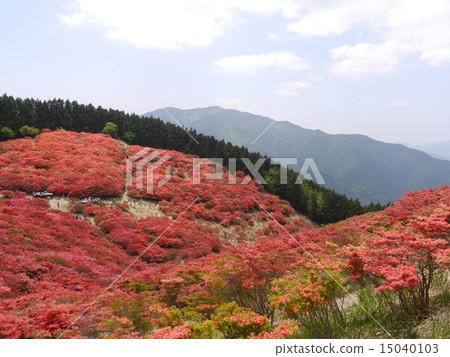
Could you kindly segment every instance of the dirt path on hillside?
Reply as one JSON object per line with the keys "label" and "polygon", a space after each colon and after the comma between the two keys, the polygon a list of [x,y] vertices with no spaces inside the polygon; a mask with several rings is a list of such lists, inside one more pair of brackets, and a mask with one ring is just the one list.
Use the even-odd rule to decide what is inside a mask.
{"label": "dirt path on hillside", "polygon": [[[101,199],[101,202],[107,203],[111,207],[118,203],[125,203],[129,205],[131,214],[134,219],[138,219],[145,218],[150,216],[167,217],[161,210],[158,203],[152,201],[140,199],[136,199],[129,197],[127,193],[125,193],[119,198],[109,198]],[[53,209],[68,212],[71,206],[74,202],[79,202],[79,198],[70,198],[59,196],[53,196],[47,199],[51,209]],[[33,198],[33,195],[27,195],[26,198]]]}
{"label": "dirt path on hillside", "polygon": [[117,202],[124,203],[128,204],[130,208],[130,212],[135,219],[139,219],[151,216],[166,217],[166,216],[161,210],[159,204],[148,200],[130,198],[126,192],[125,192]]}

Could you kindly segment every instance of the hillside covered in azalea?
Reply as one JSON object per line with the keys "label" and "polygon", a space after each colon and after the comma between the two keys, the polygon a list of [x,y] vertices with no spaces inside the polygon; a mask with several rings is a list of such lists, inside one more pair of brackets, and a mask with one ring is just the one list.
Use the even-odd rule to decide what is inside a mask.
{"label": "hillside covered in azalea", "polygon": [[21,99],[3,94],[0,98],[0,142],[16,138],[34,137],[42,131],[55,130],[108,134],[115,138],[121,138],[129,144],[165,150],[173,150],[205,158],[221,158],[226,166],[233,167],[232,160],[237,170],[241,170],[246,174],[253,173],[243,161],[248,158],[254,165],[260,161],[258,171],[265,182],[261,181],[266,191],[287,200],[295,210],[320,224],[336,222],[352,216],[382,209],[380,204],[374,202],[364,206],[356,199],[351,199],[330,189],[324,187],[311,180],[305,179],[300,185],[297,181],[299,173],[287,168],[287,183],[281,184],[280,166],[270,164],[270,158],[241,146],[237,146],[214,137],[201,134],[155,118],[142,117],[135,114],[128,114],[121,111],[83,104],[73,101],[58,99],[43,101],[31,98]]}
{"label": "hillside covered in azalea", "polygon": [[[160,148],[157,153],[171,157],[153,172],[154,180],[170,177],[164,185],[148,192],[149,170],[136,175],[138,162],[133,163],[133,177],[126,183],[126,162],[144,147],[129,146],[106,135],[44,130],[39,136],[0,142],[0,338],[354,338],[395,337],[450,338],[449,311],[450,295],[448,279],[450,263],[450,187],[407,193],[405,197],[383,211],[353,217],[334,224],[319,226],[294,210],[288,202],[266,192],[263,186],[239,171],[234,176],[225,168],[221,178],[212,179],[217,166],[203,159],[198,184],[194,183],[194,156]],[[47,198],[33,197],[35,191],[51,193]]]}

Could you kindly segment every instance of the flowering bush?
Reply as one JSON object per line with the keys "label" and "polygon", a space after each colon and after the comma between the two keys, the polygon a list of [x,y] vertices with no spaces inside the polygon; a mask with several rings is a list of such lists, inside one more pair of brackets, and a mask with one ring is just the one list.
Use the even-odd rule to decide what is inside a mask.
{"label": "flowering bush", "polygon": [[60,195],[64,194],[77,197],[94,196],[117,196],[123,194],[125,183],[125,154],[121,143],[101,134],[77,133],[60,131],[50,132],[44,131],[34,139],[28,138],[0,143],[0,188],[11,190],[22,190],[28,192],[45,190]]}

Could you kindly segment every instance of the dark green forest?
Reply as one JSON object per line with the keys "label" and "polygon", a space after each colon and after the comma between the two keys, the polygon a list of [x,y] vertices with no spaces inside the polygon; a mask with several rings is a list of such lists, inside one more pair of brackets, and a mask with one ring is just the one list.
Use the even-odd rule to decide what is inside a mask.
{"label": "dark green forest", "polygon": [[[40,129],[47,128],[53,130],[62,129],[72,131],[97,133],[106,132],[131,144],[178,151],[199,156],[205,158],[223,158],[225,166],[230,158],[236,158],[236,169],[251,174],[240,158],[248,158],[254,165],[260,157],[267,158],[258,171],[266,181],[265,188],[268,192],[275,194],[288,201],[300,213],[305,215],[318,224],[325,224],[339,221],[349,217],[371,211],[379,210],[383,208],[379,203],[362,206],[358,200],[349,199],[344,195],[323,187],[311,181],[305,180],[301,185],[295,183],[299,174],[292,170],[288,169],[287,184],[281,184],[280,179],[280,166],[270,164],[270,158],[259,153],[251,152],[246,148],[237,146],[210,136],[200,134],[189,128],[187,133],[182,127],[151,117],[147,118],[117,110],[95,107],[91,104],[85,105],[72,101],[57,99],[45,101],[16,98],[4,94],[0,99],[0,131],[1,141],[20,137],[37,135]],[[117,124],[117,131],[112,128],[109,123]]]}

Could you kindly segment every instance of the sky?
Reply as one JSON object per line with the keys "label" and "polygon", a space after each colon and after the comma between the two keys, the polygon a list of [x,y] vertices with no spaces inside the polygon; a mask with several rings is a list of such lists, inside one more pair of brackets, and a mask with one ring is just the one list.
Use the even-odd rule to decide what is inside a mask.
{"label": "sky", "polygon": [[277,120],[286,120],[306,128],[317,129],[330,133],[363,134],[382,141],[417,145],[450,140],[450,4],[448,0],[380,0],[372,1],[348,0],[94,0],[0,0],[0,92],[17,97],[45,99],[61,98],[141,114],[163,107],[196,108],[216,105],[267,116]]}

